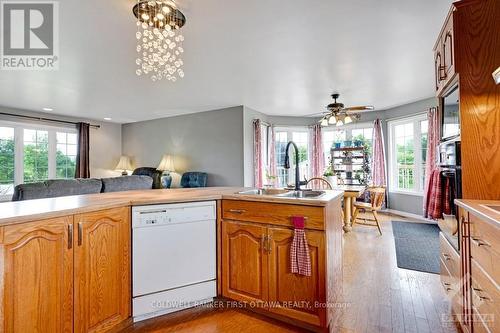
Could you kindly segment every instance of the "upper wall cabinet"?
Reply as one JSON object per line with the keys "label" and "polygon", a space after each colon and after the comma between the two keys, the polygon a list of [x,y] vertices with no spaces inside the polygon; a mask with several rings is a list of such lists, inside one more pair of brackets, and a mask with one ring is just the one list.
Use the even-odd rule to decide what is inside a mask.
{"label": "upper wall cabinet", "polygon": [[453,18],[454,14],[454,6],[448,16],[442,30],[434,47],[435,84],[436,94],[439,96],[444,89],[455,75],[454,32]]}

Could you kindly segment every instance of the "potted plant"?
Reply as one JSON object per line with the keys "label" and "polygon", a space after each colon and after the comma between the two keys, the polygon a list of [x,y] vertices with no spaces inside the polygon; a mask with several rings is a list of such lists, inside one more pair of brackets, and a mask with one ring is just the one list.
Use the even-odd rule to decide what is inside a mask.
{"label": "potted plant", "polygon": [[323,175],[333,187],[337,185],[337,178],[334,173],[331,165],[329,165],[325,170]]}

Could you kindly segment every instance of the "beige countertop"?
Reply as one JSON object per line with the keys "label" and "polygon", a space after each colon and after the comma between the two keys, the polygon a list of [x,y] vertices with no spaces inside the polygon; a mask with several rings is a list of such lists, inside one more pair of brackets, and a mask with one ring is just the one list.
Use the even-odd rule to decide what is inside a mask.
{"label": "beige countertop", "polygon": [[463,208],[485,221],[496,226],[496,227],[500,227],[500,211],[496,211],[495,209],[489,206],[497,206],[500,210],[500,201],[488,200],[478,200],[460,199],[456,199],[455,202],[457,205]]}
{"label": "beige countertop", "polygon": [[224,199],[282,203],[316,206],[325,206],[329,202],[343,195],[343,191],[334,190],[328,191],[322,196],[318,198],[294,198],[270,196],[244,195],[236,193],[245,189],[244,188],[234,187],[212,187],[213,188],[177,189],[144,190],[72,196],[12,202],[0,203],[0,226],[22,223],[68,215],[78,214],[112,208],[130,206],[175,203]]}

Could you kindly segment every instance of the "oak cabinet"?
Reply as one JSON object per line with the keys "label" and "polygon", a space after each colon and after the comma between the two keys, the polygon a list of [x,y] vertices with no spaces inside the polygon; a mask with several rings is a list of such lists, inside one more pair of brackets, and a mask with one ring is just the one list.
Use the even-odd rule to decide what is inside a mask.
{"label": "oak cabinet", "polygon": [[268,259],[264,249],[266,233],[266,228],[258,225],[252,225],[247,223],[234,221],[227,221],[222,225],[223,241],[223,267],[227,268],[225,274],[223,281],[223,295],[232,299],[249,302],[254,301],[266,301],[268,296],[268,272],[267,265]]}
{"label": "oak cabinet", "polygon": [[325,273],[324,267],[325,263],[325,250],[324,237],[323,233],[315,231],[306,231],[311,263],[311,276],[304,276],[291,273],[290,264],[290,249],[294,235],[294,231],[290,229],[276,228],[268,228],[269,247],[268,251],[269,269],[269,301],[274,305],[269,311],[316,325],[320,325],[324,312],[317,307],[315,303],[325,299],[325,291],[324,287]]}
{"label": "oak cabinet", "polygon": [[114,209],[79,215],[75,216],[75,228],[77,244],[75,248],[75,332],[98,332],[114,326],[130,316],[130,290],[131,286],[130,277],[130,232],[131,228],[129,214],[129,210],[125,208]]}
{"label": "oak cabinet", "polygon": [[452,7],[434,47],[435,78],[435,89],[438,96],[452,79],[455,73],[454,34],[454,7]]}
{"label": "oak cabinet", "polygon": [[3,313],[0,332],[71,332],[73,328],[73,260],[72,237],[73,217],[63,217],[38,222],[7,226],[1,229],[1,261],[3,265],[2,275],[3,283],[2,309]]}
{"label": "oak cabinet", "polygon": [[[285,321],[292,320],[295,324],[311,330],[323,330],[334,324],[339,314],[333,305],[339,300],[342,281],[342,232],[341,207],[340,198],[324,206],[300,205],[296,204],[234,200],[226,199],[222,201],[221,214],[221,236],[222,242],[221,251],[222,257],[221,264],[222,296],[234,300],[241,301],[257,311]],[[291,273],[290,251],[294,235],[292,216],[303,216],[305,220],[305,230],[311,261],[311,277]]]}
{"label": "oak cabinet", "polygon": [[0,332],[103,332],[126,320],[130,315],[131,300],[130,287],[130,211],[127,207],[76,215],[0,227],[0,277],[1,284]]}

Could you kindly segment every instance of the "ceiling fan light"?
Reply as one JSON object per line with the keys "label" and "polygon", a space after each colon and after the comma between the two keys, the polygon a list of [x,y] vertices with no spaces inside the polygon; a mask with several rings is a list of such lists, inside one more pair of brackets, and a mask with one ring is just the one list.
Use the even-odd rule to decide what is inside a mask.
{"label": "ceiling fan light", "polygon": [[328,123],[332,125],[335,124],[336,124],[337,120],[335,116],[331,116],[328,121]]}
{"label": "ceiling fan light", "polygon": [[329,121],[325,118],[323,118],[320,123],[321,126],[325,127],[329,125]]}
{"label": "ceiling fan light", "polygon": [[343,124],[342,120],[340,119],[339,118],[336,124],[337,127],[344,125]]}
{"label": "ceiling fan light", "polygon": [[350,116],[346,116],[344,120],[344,123],[347,124],[352,123],[353,120],[352,119]]}

